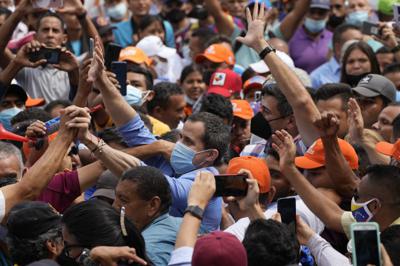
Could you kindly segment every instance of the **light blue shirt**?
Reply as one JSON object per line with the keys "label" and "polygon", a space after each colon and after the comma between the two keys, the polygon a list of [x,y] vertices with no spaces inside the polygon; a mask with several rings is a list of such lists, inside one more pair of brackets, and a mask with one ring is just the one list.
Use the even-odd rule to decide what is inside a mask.
{"label": "light blue shirt", "polygon": [[[182,217],[187,206],[187,198],[193,182],[196,176],[199,171],[206,171],[213,173],[214,175],[218,173],[217,169],[213,167],[202,168],[185,174],[179,177],[176,175],[168,161],[167,161],[160,155],[159,155],[145,161],[145,164],[158,168],[162,171],[169,182],[173,199],[173,203],[170,212],[171,215],[177,217]],[[133,119],[117,129],[129,147],[150,144],[157,140],[154,136],[145,126],[139,115],[136,115]],[[207,232],[219,229],[221,218],[222,199],[219,197],[217,198],[212,198],[204,211],[202,223],[202,228]]]}
{"label": "light blue shirt", "polygon": [[315,90],[316,90],[323,85],[327,83],[336,83],[340,82],[341,68],[340,64],[337,61],[333,56],[329,61],[323,64],[313,71],[310,75],[310,77],[312,81],[312,85]]}
{"label": "light blue shirt", "polygon": [[[128,20],[114,24],[115,28],[113,32],[115,38],[115,42],[123,47],[127,47],[128,46],[133,45],[133,39],[132,37],[134,33],[134,29],[132,27],[131,19]],[[175,42],[173,29],[171,24],[167,21],[163,21],[164,26],[165,30],[165,41],[167,46],[173,48],[175,48]]]}
{"label": "light blue shirt", "polygon": [[149,258],[153,263],[155,265],[159,266],[168,265],[171,255],[175,245],[177,234],[179,230],[182,220],[182,218],[173,217],[166,213],[153,220],[151,224],[146,227],[142,232],[146,247],[146,251]]}

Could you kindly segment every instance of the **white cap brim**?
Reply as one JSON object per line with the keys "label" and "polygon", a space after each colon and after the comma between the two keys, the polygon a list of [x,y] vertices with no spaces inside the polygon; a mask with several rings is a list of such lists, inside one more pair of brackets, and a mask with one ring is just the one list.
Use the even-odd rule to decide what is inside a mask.
{"label": "white cap brim", "polygon": [[[261,60],[256,63],[254,63],[249,65],[255,72],[259,74],[263,74],[268,72],[270,71],[269,67],[265,64],[264,60]],[[291,68],[295,68],[294,63],[290,56],[283,52],[277,50],[276,53],[279,58],[288,66]]]}

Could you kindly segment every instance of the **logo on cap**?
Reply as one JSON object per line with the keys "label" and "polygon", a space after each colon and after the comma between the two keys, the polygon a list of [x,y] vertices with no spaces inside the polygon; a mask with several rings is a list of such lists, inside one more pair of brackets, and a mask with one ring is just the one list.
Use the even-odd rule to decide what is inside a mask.
{"label": "logo on cap", "polygon": [[368,76],[363,77],[360,81],[359,83],[364,83],[362,84],[366,83],[369,83],[372,78],[372,76],[370,75],[366,75]]}
{"label": "logo on cap", "polygon": [[216,52],[214,46],[211,46],[207,48],[206,53],[209,54],[216,54]]}
{"label": "logo on cap", "polygon": [[309,148],[306,153],[311,154],[311,155],[314,154],[314,147],[316,146],[317,142],[314,142]]}
{"label": "logo on cap", "polygon": [[216,73],[212,82],[212,85],[219,86],[224,86],[226,78],[226,74],[224,73],[218,73],[220,72]]}

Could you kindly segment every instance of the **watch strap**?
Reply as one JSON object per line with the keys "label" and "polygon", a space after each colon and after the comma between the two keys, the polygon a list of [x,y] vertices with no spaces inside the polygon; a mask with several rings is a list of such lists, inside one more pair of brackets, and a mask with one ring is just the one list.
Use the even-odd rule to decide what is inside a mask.
{"label": "watch strap", "polygon": [[185,210],[184,213],[185,214],[188,212],[194,216],[195,217],[201,220],[202,220],[204,211],[203,209],[196,205],[192,205],[188,206]]}
{"label": "watch strap", "polygon": [[271,46],[268,44],[259,54],[260,59],[262,60],[266,57],[265,56],[272,52],[276,52],[276,49]]}

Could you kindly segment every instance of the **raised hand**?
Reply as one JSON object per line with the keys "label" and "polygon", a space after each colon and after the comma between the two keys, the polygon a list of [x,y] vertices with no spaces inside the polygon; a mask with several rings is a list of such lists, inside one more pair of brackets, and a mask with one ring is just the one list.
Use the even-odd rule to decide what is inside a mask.
{"label": "raised hand", "polygon": [[248,28],[247,32],[245,37],[237,37],[237,41],[238,41],[250,47],[259,52],[266,46],[266,42],[264,38],[265,26],[267,19],[268,15],[265,11],[265,6],[263,2],[260,7],[258,2],[256,2],[253,10],[253,14],[251,14],[250,9],[246,7],[246,16]]}
{"label": "raised hand", "polygon": [[88,77],[87,81],[90,82],[95,82],[103,73],[105,69],[104,64],[104,58],[103,51],[101,46],[100,41],[97,37],[95,40],[95,45],[93,57],[93,60],[88,73]]}
{"label": "raised hand", "polygon": [[137,256],[136,251],[134,248],[126,246],[122,247],[98,246],[93,248],[90,252],[91,258],[98,263],[103,266],[117,266],[119,261],[127,261],[128,264],[137,263],[141,265],[147,265],[147,262],[138,256]]}
{"label": "raised hand", "polygon": [[75,106],[70,106],[65,109],[64,110],[64,115],[68,116],[71,119],[65,123],[66,127],[70,129],[76,129],[78,130],[78,134],[77,136],[80,141],[85,142],[89,140],[90,140],[91,136],[92,136],[89,130],[91,118],[88,108],[82,108]]}
{"label": "raised hand", "polygon": [[298,240],[301,245],[307,245],[308,242],[314,234],[316,234],[301,218],[299,215],[296,215],[296,232]]}
{"label": "raised hand", "polygon": [[58,13],[65,14],[74,14],[79,16],[83,14],[85,14],[86,10],[81,1],[82,0],[67,0],[69,1],[64,1],[63,6],[62,8],[58,9],[57,10]]}
{"label": "raised hand", "polygon": [[321,114],[321,118],[315,121],[314,124],[316,128],[317,128],[319,132],[321,137],[336,137],[339,129],[339,120],[333,113],[327,112],[325,112]]}
{"label": "raised hand", "polygon": [[70,72],[78,69],[79,67],[79,63],[73,54],[64,47],[64,48],[58,47],[61,48],[60,56],[60,60],[58,64],[54,64],[53,66],[58,69],[66,72]]}
{"label": "raised hand", "polygon": [[30,61],[29,56],[30,58],[30,54],[36,52],[40,51],[40,49],[44,47],[44,45],[35,40],[32,40],[32,41],[28,43],[21,48],[16,55],[15,59],[13,61],[18,65],[21,67],[29,67],[34,68],[38,67],[47,63],[47,59],[42,59],[35,62]]}
{"label": "raised hand", "polygon": [[198,206],[204,210],[210,200],[213,196],[215,192],[216,189],[215,178],[213,174],[209,172],[199,172],[197,175],[189,193],[188,200],[188,206],[192,205],[196,205]]}
{"label": "raised hand", "polygon": [[280,165],[280,169],[282,170],[286,168],[294,165],[294,161],[296,156],[296,147],[295,145],[292,137],[289,133],[284,130],[279,130],[281,131],[277,131],[272,135],[272,139],[273,141],[272,146],[278,153],[280,157],[279,163]]}
{"label": "raised hand", "polygon": [[25,135],[29,138],[35,139],[36,138],[40,138],[46,136],[46,130],[45,123],[39,120],[37,120],[31,124],[27,127]]}
{"label": "raised hand", "polygon": [[348,102],[348,108],[349,106],[348,113],[349,135],[350,135],[351,141],[357,143],[362,141],[363,137],[364,122],[363,119],[362,115],[361,110],[357,102],[354,98],[350,98]]}
{"label": "raised hand", "polygon": [[246,211],[260,204],[258,200],[259,196],[259,188],[257,180],[253,177],[251,172],[245,169],[241,169],[238,173],[239,174],[247,174],[248,178],[246,181],[247,181],[248,185],[247,193],[245,197],[228,197],[228,200],[235,200],[238,204],[239,208],[243,211]]}

